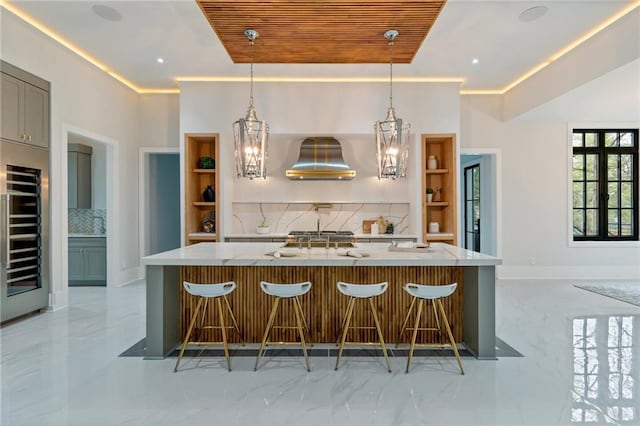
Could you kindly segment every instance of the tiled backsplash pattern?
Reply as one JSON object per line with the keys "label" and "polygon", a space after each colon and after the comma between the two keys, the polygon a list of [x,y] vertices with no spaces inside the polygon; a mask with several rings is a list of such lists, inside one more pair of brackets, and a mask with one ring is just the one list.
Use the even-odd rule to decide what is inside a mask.
{"label": "tiled backsplash pattern", "polygon": [[94,234],[102,234],[106,233],[106,209],[68,209],[68,233],[73,234],[79,233]]}
{"label": "tiled backsplash pattern", "polygon": [[320,230],[343,231],[351,231],[357,234],[363,234],[362,225],[363,220],[375,219],[381,216],[394,225],[394,234],[402,234],[407,233],[408,227],[409,203],[334,203],[329,207],[321,207],[316,211],[314,203],[233,203],[233,222],[231,234],[256,233],[256,226],[264,222],[269,225],[271,233],[286,233],[293,230],[316,230],[318,217],[320,221]]}

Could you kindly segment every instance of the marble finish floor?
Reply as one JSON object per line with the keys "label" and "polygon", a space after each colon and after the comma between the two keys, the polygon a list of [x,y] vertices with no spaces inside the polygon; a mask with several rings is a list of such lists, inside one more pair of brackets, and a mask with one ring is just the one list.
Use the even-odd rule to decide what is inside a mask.
{"label": "marble finish floor", "polygon": [[0,329],[1,425],[29,425],[359,425],[516,425],[599,424],[640,425],[640,308],[573,287],[573,282],[517,280],[497,282],[497,334],[525,357],[505,357],[493,362],[464,357],[465,376],[459,375],[454,357],[423,357],[414,359],[411,374],[404,374],[405,357],[392,358],[392,375],[385,371],[382,359],[369,357],[346,357],[338,371],[333,371],[335,357],[311,357],[311,374],[304,371],[302,357],[265,357],[258,372],[253,372],[253,357],[234,357],[232,373],[225,371],[223,357],[185,358],[179,373],[172,373],[175,358],[157,361],[117,356],[145,336],[145,288],[143,283],[117,288],[70,288],[70,308],[33,316]]}

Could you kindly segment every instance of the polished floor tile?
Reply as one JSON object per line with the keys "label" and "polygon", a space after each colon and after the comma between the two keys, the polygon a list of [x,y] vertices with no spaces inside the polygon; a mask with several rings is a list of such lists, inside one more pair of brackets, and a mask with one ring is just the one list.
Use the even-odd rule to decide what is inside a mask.
{"label": "polished floor tile", "polygon": [[118,356],[145,336],[145,289],[142,283],[119,288],[70,288],[71,303],[68,309],[37,315],[0,328],[1,425],[139,425],[556,425],[585,424],[640,425],[640,308],[575,288],[570,281],[517,281],[497,282],[497,335],[524,356],[501,357],[496,361],[478,361],[470,357],[463,358],[465,376],[459,374],[454,357],[429,356],[414,358],[410,374],[404,374],[406,357],[392,357],[393,374],[386,371],[383,358],[363,356],[345,357],[335,372],[335,356],[315,356],[310,359],[312,372],[306,373],[303,357],[265,356],[257,372],[253,371],[254,358],[239,356],[232,359],[233,372],[227,372],[224,357],[185,358],[178,373],[172,373],[175,357],[160,361]]}

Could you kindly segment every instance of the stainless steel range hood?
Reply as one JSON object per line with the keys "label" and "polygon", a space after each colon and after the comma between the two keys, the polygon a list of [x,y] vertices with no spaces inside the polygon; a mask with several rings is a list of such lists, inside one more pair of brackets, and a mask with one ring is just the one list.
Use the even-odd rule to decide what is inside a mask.
{"label": "stainless steel range hood", "polygon": [[286,177],[292,180],[350,180],[354,178],[356,174],[345,162],[342,156],[342,149],[339,141],[332,137],[310,137],[303,140],[300,147],[299,159],[290,169],[286,170]]}

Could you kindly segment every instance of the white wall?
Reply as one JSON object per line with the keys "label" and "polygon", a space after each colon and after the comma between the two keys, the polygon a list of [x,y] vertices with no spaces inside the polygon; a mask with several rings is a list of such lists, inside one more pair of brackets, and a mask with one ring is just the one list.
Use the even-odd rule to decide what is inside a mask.
{"label": "white wall", "polygon": [[[221,179],[224,183],[216,195],[221,197],[223,208],[222,234],[229,233],[232,215],[231,201],[243,200],[266,201],[270,200],[315,201],[336,199],[378,202],[384,200],[411,202],[409,233],[421,233],[420,223],[421,177],[417,172],[421,158],[419,143],[421,133],[459,133],[459,84],[394,83],[394,104],[398,116],[410,122],[412,135],[411,158],[407,180],[379,182],[375,176],[375,151],[373,127],[375,121],[385,119],[388,103],[388,85],[371,83],[254,83],[255,105],[260,119],[265,119],[270,126],[269,163],[269,178],[265,181],[237,181],[235,174],[233,152],[232,123],[245,114],[248,105],[249,83],[182,83],[180,89],[180,133],[214,132],[220,133]],[[299,143],[305,136],[334,136],[343,141],[343,152],[347,163],[358,169],[358,177],[351,182],[302,182],[290,181],[283,178],[284,171],[297,159]]]}
{"label": "white wall", "polygon": [[461,103],[461,143],[464,148],[500,148],[502,152],[502,225],[504,266],[500,270],[501,277],[626,277],[640,278],[640,244],[632,243],[622,247],[602,244],[598,247],[574,247],[569,245],[569,150],[568,146],[569,130],[573,123],[581,126],[598,125],[610,126],[637,125],[640,121],[640,60],[636,60],[507,122],[501,122],[501,99],[497,96],[463,96]]}
{"label": "white wall", "polygon": [[138,214],[137,157],[142,125],[152,128],[162,129],[159,136],[149,139],[162,144],[168,143],[168,127],[177,127],[177,112],[170,107],[177,104],[176,96],[157,97],[159,104],[154,106],[156,110],[141,119],[141,105],[147,107],[156,101],[143,99],[131,90],[4,9],[0,7],[1,31],[0,53],[3,60],[51,82],[51,134],[50,155],[51,171],[50,175],[51,217],[51,304],[54,309],[67,304],[67,189],[66,170],[67,160],[66,129],[81,130],[99,140],[103,137],[114,143],[117,156],[115,160],[118,173],[113,182],[117,209],[115,222],[119,224],[115,239],[117,259],[117,274],[113,278],[117,285],[140,277],[138,241]]}

